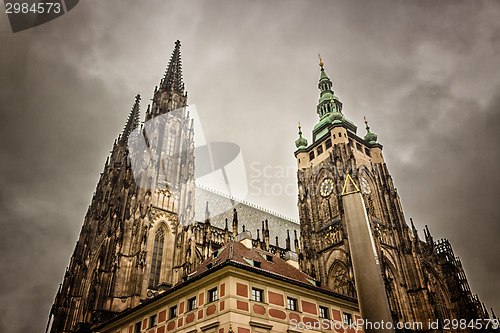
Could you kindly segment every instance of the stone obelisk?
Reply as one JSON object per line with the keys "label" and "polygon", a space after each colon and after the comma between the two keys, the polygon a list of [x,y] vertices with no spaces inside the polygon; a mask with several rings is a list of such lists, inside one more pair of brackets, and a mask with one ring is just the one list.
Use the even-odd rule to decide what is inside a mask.
{"label": "stone obelisk", "polygon": [[342,195],[343,208],[345,213],[351,256],[359,305],[362,318],[365,322],[364,328],[365,332],[395,332],[390,311],[385,288],[381,273],[380,265],[362,195],[350,176],[348,174],[344,187]]}

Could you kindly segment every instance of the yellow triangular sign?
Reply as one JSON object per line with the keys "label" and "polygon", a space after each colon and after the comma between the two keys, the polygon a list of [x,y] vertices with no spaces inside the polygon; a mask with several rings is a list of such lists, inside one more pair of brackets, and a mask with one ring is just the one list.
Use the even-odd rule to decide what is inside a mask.
{"label": "yellow triangular sign", "polygon": [[[349,174],[348,174],[346,178],[345,183],[343,187],[342,195],[346,195],[359,192],[360,191],[359,189]],[[349,191],[349,187],[352,189],[353,186],[354,188],[355,189]],[[349,182],[351,185],[352,183],[352,186],[349,186]]]}

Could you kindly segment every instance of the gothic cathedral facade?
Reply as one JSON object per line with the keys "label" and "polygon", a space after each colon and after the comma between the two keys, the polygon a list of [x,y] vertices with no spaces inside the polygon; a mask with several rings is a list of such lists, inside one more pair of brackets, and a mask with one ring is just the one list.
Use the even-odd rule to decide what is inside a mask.
{"label": "gothic cathedral facade", "polygon": [[[459,259],[455,257],[448,241],[434,241],[429,231],[425,230],[425,241],[420,239],[414,226],[409,228],[404,217],[400,201],[382,154],[382,146],[367,125],[367,133],[363,138],[356,134],[357,127],[343,115],[341,102],[333,93],[332,84],[321,63],[320,98],[317,110],[320,120],[314,129],[312,142],[309,146],[300,129],[295,155],[298,163],[298,204],[300,225],[239,201],[197,187],[195,183],[194,125],[187,110],[187,95],[183,84],[179,41],[177,41],[164,77],[154,92],[151,105],[147,109],[144,123],[140,123],[140,95],[137,96],[123,131],[115,142],[95,190],[71,259],[52,306],[46,331],[53,333],[68,332],[90,332],[92,325],[112,318],[117,314],[140,304],[185,279],[200,263],[237,236],[241,229],[252,232],[254,246],[282,257],[290,250],[299,254],[300,268],[322,284],[343,295],[357,297],[339,186],[349,174],[362,189],[381,262],[389,302],[394,320],[410,322],[441,318],[485,318],[489,315],[476,296],[472,296]],[[215,216],[210,215],[210,205],[225,207]],[[202,222],[195,218],[195,208],[206,216]]]}
{"label": "gothic cathedral facade", "polygon": [[[190,240],[194,228],[184,230],[185,220],[194,219],[194,176],[193,129],[185,110],[187,98],[182,81],[180,54],[180,42],[177,42],[164,78],[155,90],[151,106],[146,113],[146,121],[155,118],[159,121],[148,122],[141,128],[139,120],[140,95],[137,95],[123,132],[115,142],[100,178],[84,221],[80,236],[51,310],[51,332],[65,332],[86,331],[91,323],[103,321],[124,310],[135,306],[152,295],[160,288],[167,288],[178,281],[183,274],[193,266],[193,259],[190,255],[194,249]],[[133,157],[128,145],[133,137],[136,141]]]}

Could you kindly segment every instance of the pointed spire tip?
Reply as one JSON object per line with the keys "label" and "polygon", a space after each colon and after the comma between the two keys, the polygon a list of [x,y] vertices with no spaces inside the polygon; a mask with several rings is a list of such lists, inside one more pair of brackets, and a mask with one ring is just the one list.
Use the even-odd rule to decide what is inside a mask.
{"label": "pointed spire tip", "polygon": [[131,110],[128,118],[122,133],[119,137],[119,144],[123,144],[127,142],[130,134],[133,130],[139,126],[140,118],[140,102],[141,98],[140,94],[136,94],[135,101]]}
{"label": "pointed spire tip", "polygon": [[178,92],[184,92],[184,85],[182,81],[182,67],[180,51],[180,42],[178,39],[175,43],[175,47],[170,58],[168,66],[166,70],[164,78],[161,80],[160,85],[162,89],[167,90],[172,89]]}

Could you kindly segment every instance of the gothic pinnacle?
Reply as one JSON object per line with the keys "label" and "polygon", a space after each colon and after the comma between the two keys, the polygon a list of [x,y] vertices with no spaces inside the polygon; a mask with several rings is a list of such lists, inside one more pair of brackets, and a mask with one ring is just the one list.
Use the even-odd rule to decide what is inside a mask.
{"label": "gothic pinnacle", "polygon": [[184,91],[184,85],[182,79],[182,68],[180,50],[180,42],[178,39],[175,43],[175,47],[172,53],[168,66],[166,70],[165,75],[161,82],[161,87],[164,91],[168,91],[172,90],[183,95]]}
{"label": "gothic pinnacle", "polygon": [[234,208],[233,211],[233,220],[232,224],[233,230],[233,239],[237,236],[238,232],[238,217],[236,208]]}
{"label": "gothic pinnacle", "polygon": [[208,205],[208,201],[206,201],[205,217],[205,223],[209,224],[210,222],[210,213]]}
{"label": "gothic pinnacle", "polygon": [[411,225],[413,230],[416,230],[416,228],[413,222],[412,218],[410,218]]}
{"label": "gothic pinnacle", "polygon": [[128,142],[128,139],[131,132],[139,125],[140,113],[140,102],[141,98],[140,94],[136,94],[135,101],[131,111],[129,115],[128,119],[121,136],[120,137],[119,144],[124,144]]}
{"label": "gothic pinnacle", "polygon": [[411,225],[412,229],[412,231],[414,238],[418,239],[419,241],[419,237],[418,232],[415,226],[412,218],[410,218]]}

